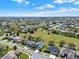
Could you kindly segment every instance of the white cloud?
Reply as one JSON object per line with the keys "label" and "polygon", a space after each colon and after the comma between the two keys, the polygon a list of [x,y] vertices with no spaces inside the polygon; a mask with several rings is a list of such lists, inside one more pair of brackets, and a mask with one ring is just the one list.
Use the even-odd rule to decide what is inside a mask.
{"label": "white cloud", "polygon": [[30,5],[35,6],[34,2],[33,4]]}
{"label": "white cloud", "polygon": [[56,6],[49,4],[44,4],[44,5],[37,7],[34,8],[37,9],[41,9],[41,10],[45,9],[54,8]]}
{"label": "white cloud", "polygon": [[74,4],[79,4],[79,0],[77,1],[75,1]]}
{"label": "white cloud", "polygon": [[68,3],[72,3],[76,1],[77,0],[67,0]]}
{"label": "white cloud", "polygon": [[23,5],[27,5],[31,2],[26,1],[24,2],[25,4]]}
{"label": "white cloud", "polygon": [[79,12],[79,8],[62,8],[57,11],[58,12]]}
{"label": "white cloud", "polygon": [[26,0],[12,0],[18,3],[22,3]]}
{"label": "white cloud", "polygon": [[20,4],[29,5],[27,4],[31,3],[25,0],[11,0]]}
{"label": "white cloud", "polygon": [[65,3],[72,3],[76,1],[77,0],[56,0],[52,2],[55,3],[62,4]]}
{"label": "white cloud", "polygon": [[54,8],[56,6],[49,4],[45,4],[46,8]]}
{"label": "white cloud", "polygon": [[33,9],[38,9],[43,10],[44,8],[44,6],[38,6],[40,7],[36,7]]}
{"label": "white cloud", "polygon": [[[37,14],[44,15],[49,15],[47,16],[56,15],[60,15],[65,16],[63,15],[67,16],[65,15],[70,15],[70,13],[75,13],[79,12],[79,8],[63,8],[59,9],[55,11],[42,11]],[[71,14],[74,15],[76,14]]]}
{"label": "white cloud", "polygon": [[[21,12],[17,11],[15,15],[15,13],[11,13],[7,12],[7,13],[3,15],[6,16],[26,16],[30,17],[28,16],[34,17],[32,16],[39,17],[44,17],[57,16],[79,16],[78,11],[79,13],[79,8],[61,8],[63,9],[59,9],[55,11],[43,11],[33,12],[27,13],[29,12]],[[75,11],[74,12],[74,10],[75,10]],[[1,13],[1,15],[2,15],[2,14]]]}
{"label": "white cloud", "polygon": [[52,3],[55,3],[62,4],[66,2],[67,1],[61,0],[56,0]]}

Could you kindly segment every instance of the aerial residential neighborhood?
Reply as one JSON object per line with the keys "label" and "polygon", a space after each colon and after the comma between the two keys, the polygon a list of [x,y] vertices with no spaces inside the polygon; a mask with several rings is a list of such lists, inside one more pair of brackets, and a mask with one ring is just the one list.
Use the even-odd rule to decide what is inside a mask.
{"label": "aerial residential neighborhood", "polygon": [[[66,17],[61,17],[61,20],[57,20],[60,18],[56,18],[56,21],[55,18],[53,17],[52,16],[49,20],[49,17],[43,18],[42,16],[40,20],[37,20],[41,17],[35,18],[37,17],[33,17],[29,19],[28,17],[15,17],[17,18],[11,17],[0,17],[0,44],[0,58],[3,59],[27,59],[25,58],[30,59],[79,59],[79,18],[77,17],[68,18]],[[22,20],[17,20],[17,19],[21,19]],[[48,20],[43,20],[43,19],[47,19]],[[13,20],[14,19],[16,20]],[[30,20],[31,19],[33,20]],[[55,20],[52,20],[53,19]],[[76,20],[73,20],[74,19]]]}
{"label": "aerial residential neighborhood", "polygon": [[79,59],[79,0],[0,0],[0,59]]}

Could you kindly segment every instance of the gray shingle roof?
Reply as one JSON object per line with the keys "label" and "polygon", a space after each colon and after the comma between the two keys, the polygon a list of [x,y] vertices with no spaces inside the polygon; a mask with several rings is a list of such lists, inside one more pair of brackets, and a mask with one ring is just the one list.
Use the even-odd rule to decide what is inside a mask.
{"label": "gray shingle roof", "polygon": [[32,55],[32,59],[52,59],[48,57],[38,53],[33,53]]}

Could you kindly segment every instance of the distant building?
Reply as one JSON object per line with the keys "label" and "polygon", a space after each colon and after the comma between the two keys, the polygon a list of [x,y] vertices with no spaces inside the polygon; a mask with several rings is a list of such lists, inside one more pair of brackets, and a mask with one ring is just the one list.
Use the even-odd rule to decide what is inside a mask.
{"label": "distant building", "polygon": [[13,41],[17,42],[17,43],[22,41],[22,38],[18,36],[15,36],[10,38],[14,40]]}

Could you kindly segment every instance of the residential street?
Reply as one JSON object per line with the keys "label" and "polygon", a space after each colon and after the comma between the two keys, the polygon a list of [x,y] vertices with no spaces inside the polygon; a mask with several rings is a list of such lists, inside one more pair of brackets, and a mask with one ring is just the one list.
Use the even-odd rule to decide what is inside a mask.
{"label": "residential street", "polygon": [[[30,59],[32,54],[33,54],[33,51],[28,48],[24,48],[22,47],[18,44],[11,42],[6,41],[8,40],[1,40],[0,43],[6,45],[8,45],[11,49],[13,46],[17,46],[18,51],[19,51],[25,54],[29,55],[29,59]],[[49,58],[49,56],[48,56],[44,53],[45,54],[41,53],[42,54],[38,53],[41,55],[45,56]]]}

